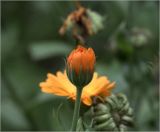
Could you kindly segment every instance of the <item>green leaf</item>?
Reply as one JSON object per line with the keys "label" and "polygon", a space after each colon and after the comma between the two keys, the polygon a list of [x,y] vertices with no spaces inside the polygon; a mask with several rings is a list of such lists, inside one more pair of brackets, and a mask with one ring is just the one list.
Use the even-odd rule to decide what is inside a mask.
{"label": "green leaf", "polygon": [[[34,119],[37,124],[37,126],[39,129],[40,130],[46,130],[63,131],[70,130],[73,113],[73,105],[70,101],[65,98],[67,97],[63,97],[55,98],[53,95],[53,99],[47,102],[40,104],[42,105],[37,105],[36,107],[32,107],[30,110]],[[45,124],[44,122],[45,120]]]}
{"label": "green leaf", "polygon": [[125,91],[128,87],[128,86],[125,80],[124,75],[123,69],[122,65],[119,64],[119,62],[115,61],[110,64],[106,65],[101,63],[97,63],[96,67],[96,71],[100,74],[100,76],[106,75],[111,82],[115,81],[116,82],[116,86],[113,90],[116,92],[120,92]]}
{"label": "green leaf", "polygon": [[[56,100],[56,102],[54,100],[51,100],[47,102],[40,105],[36,105],[36,106],[29,109],[29,110],[34,121],[36,126],[34,127],[37,127],[39,131],[46,131],[57,130],[53,127],[56,127],[57,126],[56,121],[56,119],[53,119],[52,114],[52,109],[55,104],[57,102],[59,102],[59,100]],[[55,124],[55,126],[53,125]],[[53,123],[54,121],[54,124]]]}
{"label": "green leaf", "polygon": [[154,1],[144,2],[143,4],[137,1],[133,1],[135,2],[132,2],[132,18],[130,20],[133,26],[136,26],[145,28],[149,28],[150,31],[154,33],[155,36],[155,33],[157,37],[159,31],[158,28],[158,24],[159,22],[157,18],[158,18],[159,14],[159,9],[156,2]]}
{"label": "green leaf", "polygon": [[2,44],[2,49],[4,49],[0,52],[2,52],[2,60],[6,59],[9,55],[11,55],[12,52],[15,47],[18,43],[19,31],[19,27],[15,24],[11,24],[11,26],[10,24],[4,32],[2,32],[2,37],[1,35],[2,41],[1,40]]}
{"label": "green leaf", "polygon": [[32,58],[36,60],[46,59],[47,58],[62,55],[60,56],[64,56],[66,55],[71,51],[72,47],[66,43],[62,42],[41,42],[37,43],[34,43],[30,45],[29,50]]}
{"label": "green leaf", "polygon": [[76,131],[84,131],[83,121],[81,117],[78,119]]}
{"label": "green leaf", "polygon": [[[71,127],[71,124],[73,116],[73,102],[70,102],[70,100],[64,99],[63,100],[60,104],[59,102],[59,104],[56,108],[55,106],[54,108],[59,115],[58,116],[59,119],[61,124],[58,125],[60,125],[59,128],[60,126],[62,131],[66,130],[64,131],[69,131]],[[56,115],[52,117],[54,118],[54,121],[57,116],[58,115]],[[60,108],[59,106],[63,101],[63,104]],[[56,128],[55,124],[54,125]],[[63,129],[62,127],[63,125]]]}
{"label": "green leaf", "polygon": [[138,125],[138,126],[140,129],[141,130],[149,130],[150,128],[150,126],[146,126],[146,124],[149,124],[149,122],[152,118],[151,110],[152,112],[152,110],[150,106],[148,98],[145,97],[141,99],[141,105],[139,106],[139,110],[137,114],[136,113],[137,119],[137,121],[136,121]]}
{"label": "green leaf", "polygon": [[42,105],[51,101],[56,100],[60,98],[59,96],[56,96],[52,94],[48,94],[44,93],[40,92],[42,93],[37,93],[39,94],[35,96],[30,103],[27,104],[27,108],[30,109],[34,108],[35,107],[39,107],[37,106]]}
{"label": "green leaf", "polygon": [[25,116],[24,117],[24,113],[20,107],[10,99],[8,98],[4,100],[3,100],[1,105],[2,107],[2,118],[3,130],[11,130],[9,131],[18,130],[28,130],[30,129],[30,125]]}
{"label": "green leaf", "polygon": [[9,62],[5,63],[5,67],[3,67],[3,75],[7,81],[8,84],[9,82],[10,87],[15,93],[18,98],[21,102],[28,103],[31,99],[32,101],[32,97],[36,97],[34,96],[39,92],[40,92],[39,84],[41,81],[44,73],[43,72],[44,70],[40,68],[35,65],[31,65],[30,61],[25,58],[22,57],[24,56],[20,56],[19,58],[14,59],[14,61],[7,61]]}

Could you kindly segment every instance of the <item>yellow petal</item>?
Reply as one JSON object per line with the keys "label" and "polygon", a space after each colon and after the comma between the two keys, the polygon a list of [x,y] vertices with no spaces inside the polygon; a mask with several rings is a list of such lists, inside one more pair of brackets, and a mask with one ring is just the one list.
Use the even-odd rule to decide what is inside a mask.
{"label": "yellow petal", "polygon": [[40,83],[41,90],[44,92],[49,93],[50,93],[61,96],[74,96],[75,94],[75,90],[76,90],[74,86],[70,85],[70,84],[67,80],[66,78],[65,80],[65,76],[59,73],[56,74],[58,74],[62,77],[60,78],[59,78],[54,75],[49,73],[47,76],[49,77],[47,78],[46,82],[44,82]]}
{"label": "yellow petal", "polygon": [[82,102],[87,105],[90,106],[92,103],[92,99],[89,97],[84,97],[86,98],[82,98]]}
{"label": "yellow petal", "polygon": [[[66,74],[66,71],[63,72],[65,73],[59,72],[57,72],[56,76],[50,73],[47,76],[47,78],[45,82],[41,82],[40,85],[41,90],[46,93],[49,93],[54,94],[60,96],[68,96],[66,97],[73,99],[71,100],[76,100],[76,88],[69,80]],[[115,86],[115,82],[110,82],[107,77],[104,76],[98,77],[98,74],[95,72],[91,81],[88,85],[83,88],[81,99],[84,104],[88,106],[92,105],[92,101],[91,97],[93,96],[97,96],[102,97],[102,98],[110,95],[111,91],[111,89]]]}
{"label": "yellow petal", "polygon": [[97,74],[95,74],[94,79],[93,77],[94,81],[90,81],[92,82],[84,88],[83,91],[82,96],[89,98],[93,96],[108,96],[110,92],[110,90],[114,87],[115,83],[109,83],[111,82],[107,79],[108,78],[104,76],[97,78]]}

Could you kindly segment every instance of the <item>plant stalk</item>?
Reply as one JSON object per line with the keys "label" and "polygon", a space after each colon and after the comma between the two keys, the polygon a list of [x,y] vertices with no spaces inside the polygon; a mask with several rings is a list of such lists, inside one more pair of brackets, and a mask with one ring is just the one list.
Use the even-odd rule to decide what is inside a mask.
{"label": "plant stalk", "polygon": [[77,88],[76,100],[74,108],[73,120],[72,121],[71,131],[76,131],[76,128],[79,116],[80,108],[81,100],[81,96],[82,90],[78,90],[81,88]]}

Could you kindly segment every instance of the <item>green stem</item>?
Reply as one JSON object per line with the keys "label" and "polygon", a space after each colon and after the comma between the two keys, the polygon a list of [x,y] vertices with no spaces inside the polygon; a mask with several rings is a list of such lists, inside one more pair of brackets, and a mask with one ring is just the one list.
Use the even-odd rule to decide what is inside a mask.
{"label": "green stem", "polygon": [[75,101],[74,111],[73,118],[72,122],[71,131],[76,131],[76,128],[79,116],[80,107],[81,101],[81,92],[83,91],[79,90],[81,88],[77,88],[76,103]]}

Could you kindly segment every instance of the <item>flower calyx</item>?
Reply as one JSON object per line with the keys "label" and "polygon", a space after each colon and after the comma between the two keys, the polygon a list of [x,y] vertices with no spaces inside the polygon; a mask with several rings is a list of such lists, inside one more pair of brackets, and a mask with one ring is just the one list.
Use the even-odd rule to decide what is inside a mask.
{"label": "flower calyx", "polygon": [[95,54],[92,48],[88,48],[88,49],[82,46],[83,45],[78,45],[76,49],[73,50],[70,54],[67,59],[66,67],[67,75],[69,79],[72,83],[78,87],[82,87],[88,84],[92,79],[94,71],[95,60]]}

